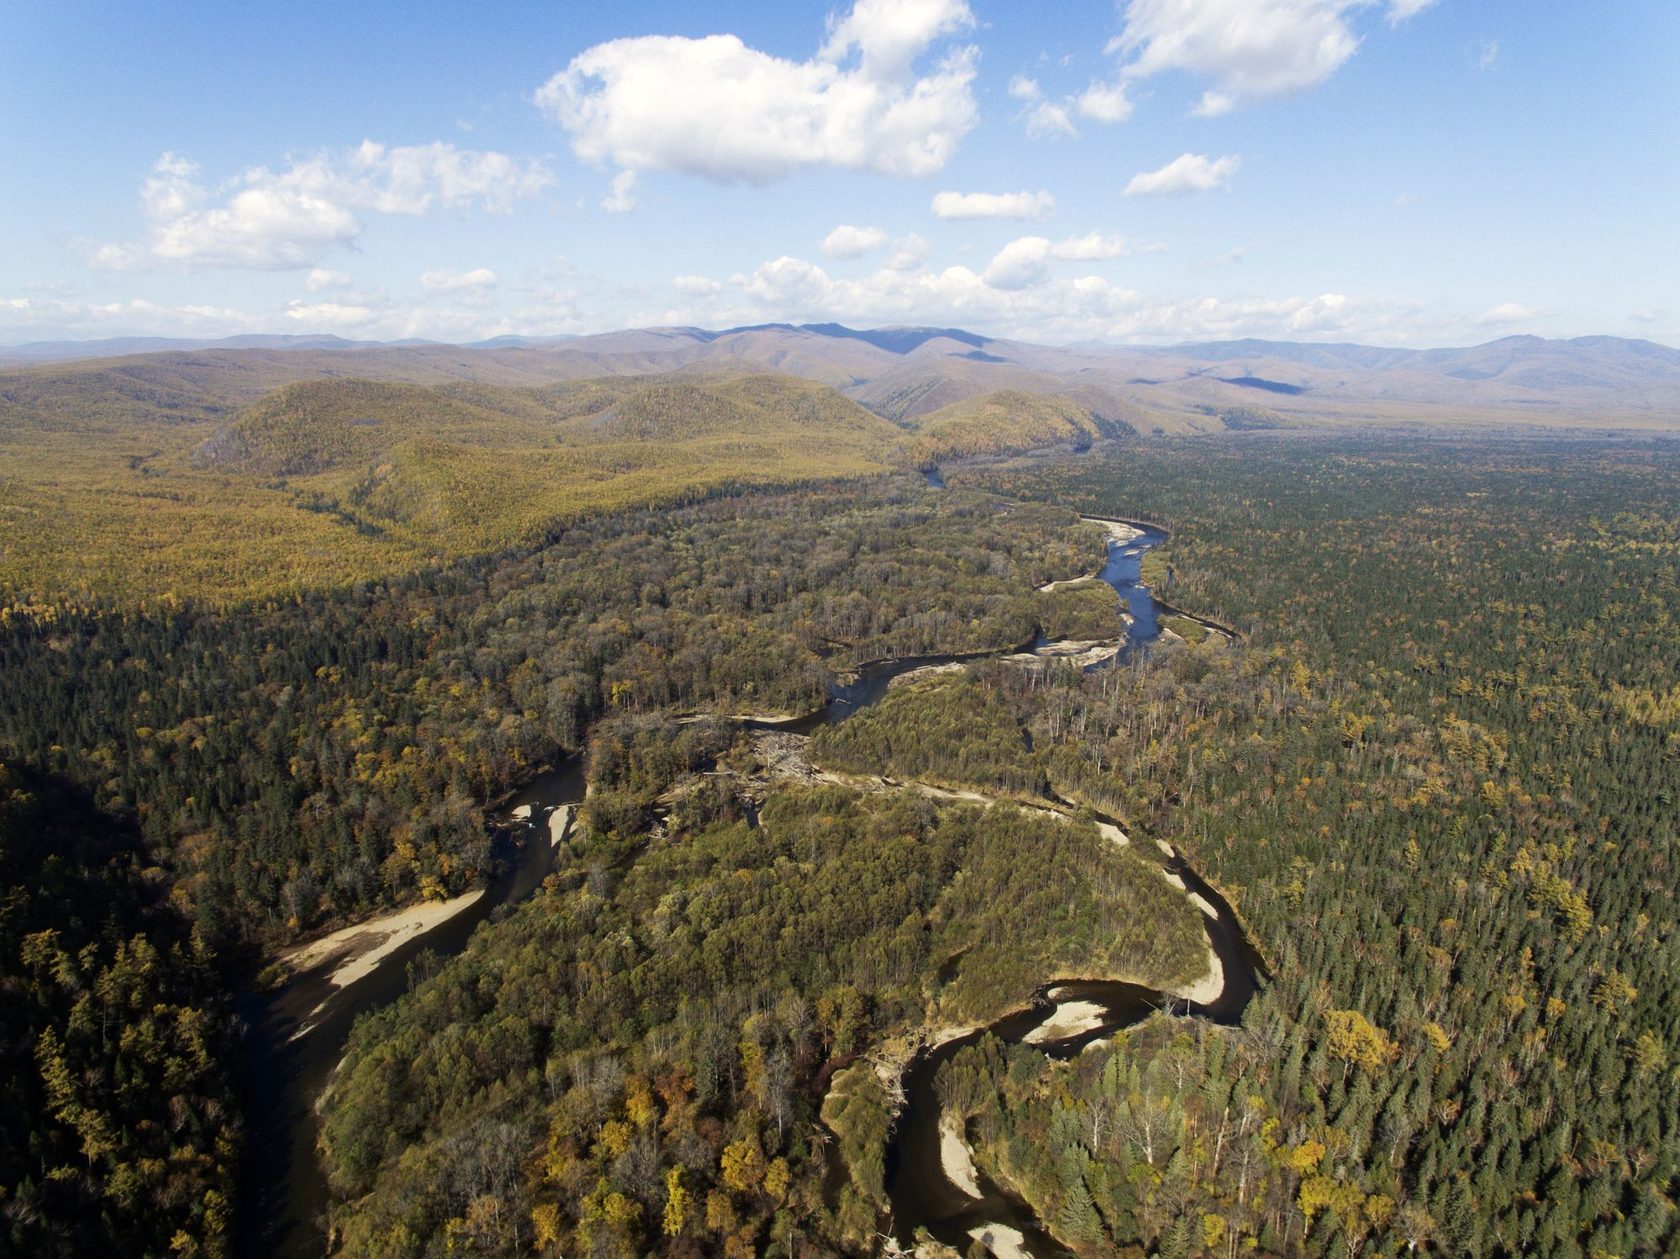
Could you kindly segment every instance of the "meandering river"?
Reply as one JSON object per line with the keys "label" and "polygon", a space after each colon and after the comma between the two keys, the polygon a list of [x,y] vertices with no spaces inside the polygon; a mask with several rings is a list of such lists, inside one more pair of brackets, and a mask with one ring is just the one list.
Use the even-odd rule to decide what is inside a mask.
{"label": "meandering river", "polygon": [[[554,866],[546,819],[554,809],[583,799],[584,777],[578,761],[570,760],[505,801],[497,814],[508,819],[529,805],[529,821],[498,824],[497,842],[505,869],[468,909],[400,947],[358,981],[335,988],[327,965],[295,977],[277,993],[244,998],[251,1110],[240,1254],[314,1259],[327,1249],[324,1221],[329,1197],[316,1152],[319,1130],[316,1106],[341,1059],[356,1016],[380,1009],[408,990],[410,966],[425,952],[443,958],[462,952],[476,927],[497,911],[531,896]],[[1009,1042],[1022,1040],[1053,1015],[1056,1003],[1091,1002],[1100,1009],[1100,1023],[1080,1034],[1040,1045],[1049,1054],[1068,1057],[1093,1040],[1165,1008],[1222,1022],[1235,1021],[1255,990],[1258,961],[1226,903],[1179,858],[1173,855],[1162,862],[1214,911],[1207,921],[1210,945],[1224,967],[1224,991],[1206,1005],[1190,1005],[1136,985],[1050,978],[1029,1006],[972,1035],[926,1050],[911,1063],[905,1079],[907,1104],[895,1127],[887,1160],[894,1232],[906,1242],[918,1226],[966,1252],[970,1229],[1001,1226],[1019,1232],[1032,1255],[1066,1254],[1017,1197],[981,1174],[977,1199],[947,1179],[940,1158],[939,1107],[932,1080],[941,1064],[987,1031]],[[1128,541],[1110,541],[1101,579],[1115,589],[1131,618],[1120,663],[1147,649],[1159,634],[1158,604],[1140,578],[1141,556],[1167,538],[1159,528],[1136,523],[1142,534]],[[884,695],[892,679],[912,669],[1009,653],[1005,651],[875,661],[833,688],[825,708],[800,719],[743,722],[747,726],[802,732],[844,719]],[[944,488],[935,469],[928,484]]]}

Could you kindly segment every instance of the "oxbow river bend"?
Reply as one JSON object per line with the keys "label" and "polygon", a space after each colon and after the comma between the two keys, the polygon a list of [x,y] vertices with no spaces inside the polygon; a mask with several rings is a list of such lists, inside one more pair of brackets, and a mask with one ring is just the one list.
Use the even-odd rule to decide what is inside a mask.
{"label": "oxbow river bend", "polygon": [[[340,1061],[355,1018],[388,1005],[408,989],[410,967],[424,952],[444,959],[462,951],[479,923],[532,895],[554,867],[547,820],[554,809],[583,800],[584,774],[575,758],[540,776],[502,804],[497,829],[504,869],[471,907],[391,952],[367,976],[335,989],[325,966],[296,976],[277,994],[245,999],[252,1113],[241,1254],[298,1259],[319,1257],[328,1246],[323,1227],[329,1195],[316,1156],[318,1102]],[[989,1234],[995,1243],[1020,1238],[1020,1248],[1033,1255],[1067,1254],[1016,1195],[980,1174],[978,1199],[951,1182],[942,1168],[935,1075],[942,1064],[987,1033],[1014,1044],[1052,1018],[1059,1003],[1088,1002],[1101,1008],[1101,1023],[1075,1036],[1039,1043],[1046,1054],[1067,1058],[1103,1036],[1141,1021],[1158,1009],[1228,1024],[1237,1020],[1256,990],[1260,964],[1229,907],[1178,855],[1162,853],[1163,867],[1203,901],[1209,942],[1224,971],[1224,990],[1209,1004],[1195,1005],[1137,985],[1050,976],[1024,1007],[985,1028],[925,1050],[912,1060],[904,1080],[906,1104],[893,1130],[887,1162],[893,1234],[908,1244],[918,1227],[965,1252],[975,1235]],[[1110,540],[1100,578],[1116,591],[1129,617],[1124,650],[1106,668],[1128,663],[1158,638],[1160,606],[1139,577],[1142,555],[1166,540],[1165,531],[1145,523],[1091,518],[1094,522],[1131,524],[1142,532],[1128,541]],[[803,718],[745,724],[800,733],[843,720],[884,696],[892,679],[915,668],[1009,653],[1005,651],[875,661],[833,689],[825,707]],[[933,488],[943,488],[936,469],[927,479]],[[529,821],[511,821],[528,806]]]}

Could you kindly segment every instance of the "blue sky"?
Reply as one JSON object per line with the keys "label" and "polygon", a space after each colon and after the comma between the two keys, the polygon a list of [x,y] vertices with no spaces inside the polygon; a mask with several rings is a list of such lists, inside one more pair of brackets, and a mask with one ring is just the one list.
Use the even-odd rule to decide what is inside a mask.
{"label": "blue sky", "polygon": [[652,324],[837,319],[860,326],[931,322],[1051,342],[1155,342],[1235,336],[1460,345],[1514,332],[1640,336],[1680,344],[1680,4],[1650,0],[1596,6],[1536,0],[1009,0],[856,0],[855,5],[711,3],[96,4],[15,5],[0,35],[0,343],[63,337],[325,332],[375,338],[581,333]]}

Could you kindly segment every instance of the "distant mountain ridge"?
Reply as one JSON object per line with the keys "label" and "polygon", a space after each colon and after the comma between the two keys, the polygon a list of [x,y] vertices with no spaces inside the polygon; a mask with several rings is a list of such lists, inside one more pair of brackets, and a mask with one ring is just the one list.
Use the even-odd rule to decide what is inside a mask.
{"label": "distant mountain ridge", "polygon": [[470,344],[354,341],[335,336],[244,336],[213,341],[127,338],[96,342],[42,342],[0,350],[0,400],[36,391],[45,372],[70,372],[85,389],[103,375],[105,390],[163,400],[178,389],[193,413],[243,405],[274,388],[301,380],[346,377],[431,386],[463,381],[502,385],[536,385],[584,378],[690,372],[774,372],[827,384],[885,418],[901,423],[997,391],[1069,397],[1096,417],[1120,421],[1144,433],[1221,429],[1229,412],[1243,412],[1243,427],[1452,419],[1476,422],[1632,424],[1680,427],[1680,348],[1604,335],[1555,340],[1519,334],[1472,346],[1425,349],[1249,339],[1165,346],[1057,347],[992,337],[957,328],[911,326],[862,329],[831,323],[771,323],[722,329],[655,327],[569,337],[502,336]]}

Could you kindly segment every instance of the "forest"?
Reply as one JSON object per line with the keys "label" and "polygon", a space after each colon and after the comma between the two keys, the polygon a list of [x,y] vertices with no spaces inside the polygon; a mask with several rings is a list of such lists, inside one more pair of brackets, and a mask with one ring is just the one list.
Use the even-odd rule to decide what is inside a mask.
{"label": "forest", "polygon": [[1250,639],[1241,651],[1182,650],[1128,675],[1022,698],[1039,749],[1051,743],[1052,781],[1105,782],[1114,809],[1172,835],[1236,904],[1276,972],[1236,1034],[1201,1028],[1146,1027],[1067,1067],[1021,1053],[974,1055],[950,1085],[989,1139],[980,1142],[1077,1250],[1170,1254],[1432,1252],[1478,1255],[1634,1255],[1674,1251],[1680,1081],[1676,1068],[1675,795],[1680,786],[1680,731],[1665,701],[1677,686],[1677,451],[1667,444],[1337,441],[1257,441],[1129,452],[1125,460],[975,474],[970,483],[1171,523],[1169,600],[1234,622]]}
{"label": "forest", "polygon": [[[589,827],[547,889],[384,1013],[360,1023],[328,1105],[325,1139],[331,1183],[345,1204],[333,1220],[347,1255],[417,1255],[455,1246],[617,1254],[761,1253],[767,1238],[799,1237],[806,1251],[869,1250],[883,1199],[882,1146],[848,1138],[865,1116],[841,1120],[837,1138],[816,1122],[824,1082],[883,1036],[932,1018],[980,1022],[1022,1002],[1047,972],[1122,973],[1165,983],[1200,971],[1201,951],[1188,906],[1144,863],[1108,848],[1092,828],[1030,818],[1009,807],[937,806],[904,792],[873,796],[828,787],[775,793],[752,827],[722,798],[690,825],[638,840]],[[1166,946],[1143,924],[1176,920],[1191,927]],[[828,1143],[857,1151],[849,1166]]]}
{"label": "forest", "polygon": [[[335,1249],[346,1253],[871,1254],[883,1233],[892,1067],[937,1025],[986,1022],[1059,973],[1179,982],[1202,967],[1196,915],[1150,864],[1102,839],[1085,808],[1119,819],[1137,847],[1168,840],[1234,905],[1269,974],[1237,1028],[1159,1015],[1066,1062],[985,1040],[947,1065],[940,1096],[965,1118],[977,1161],[1077,1254],[1635,1256],[1680,1250],[1680,971],[1673,902],[1680,721],[1680,448],[1649,439],[1252,432],[1186,442],[1136,440],[1077,456],[945,467],[946,492],[894,474],[777,488],[722,486],[664,506],[590,515],[548,535],[374,579],[244,601],[15,595],[0,617],[4,984],[7,1071],[0,1214],[13,1247],[57,1254],[121,1237],[133,1254],[225,1249],[241,1102],[228,1078],[229,997],[275,946],[390,906],[468,888],[496,861],[486,814],[541,767],[583,751],[592,794],[546,888],[480,929],[464,954],[415,966],[409,994],[360,1022],[322,1113]],[[763,739],[726,716],[801,714],[864,660],[1102,636],[1114,602],[1105,586],[1036,592],[1101,564],[1099,536],[1074,511],[1161,521],[1172,534],[1145,574],[1174,608],[1233,627],[1234,640],[1169,616],[1179,638],[1110,670],[992,661],[904,686],[805,743],[813,774],[894,779],[884,791],[779,777]],[[914,783],[1060,807],[1067,819],[928,797]],[[257,425],[225,457],[267,459]],[[313,450],[275,454],[301,470],[334,456]]]}
{"label": "forest", "polygon": [[[1211,636],[1103,674],[987,666],[901,692],[813,741],[813,758],[837,767],[1087,801],[1181,847],[1234,904],[1268,961],[1271,977],[1237,1029],[1157,1018],[1068,1063],[984,1042],[949,1066],[941,1092],[967,1120],[978,1160],[1022,1193],[1065,1245],[1078,1252],[1183,1255],[1414,1253],[1589,1256],[1669,1253],[1676,1244],[1677,1117],[1672,803],[1680,749],[1674,718],[1677,452],[1662,445],[1251,439],[948,475],[950,483],[1170,523],[1174,534],[1157,575],[1174,604],[1233,624],[1242,642]],[[889,1128],[891,1108],[856,1067],[835,1072],[841,1151],[874,1176],[867,1152]],[[858,1239],[826,1233],[810,1200],[787,1232],[762,1216],[749,1244],[764,1254],[815,1254]],[[596,1187],[623,1194],[626,1226],[643,1229],[674,1195],[657,1189],[640,1205],[610,1176]],[[725,1240],[696,1227],[689,1243],[705,1251]],[[385,1195],[352,1201],[355,1222]],[[560,1203],[555,1243],[576,1214]],[[427,982],[450,987],[451,965]]]}
{"label": "forest", "polygon": [[590,726],[604,715],[692,709],[793,713],[817,706],[834,674],[881,655],[1015,646],[1029,641],[1066,600],[1034,594],[1034,587],[1090,566],[1091,539],[1066,510],[935,496],[907,480],[888,479],[792,493],[724,496],[686,508],[604,517],[547,545],[317,595],[223,609],[194,603],[157,611],[41,602],[0,610],[0,742],[16,756],[84,785],[101,808],[133,818],[174,877],[173,895],[212,940],[273,941],[402,901],[460,890],[481,876],[492,859],[483,808],[565,753],[583,748]]}
{"label": "forest", "polygon": [[153,864],[133,826],[95,810],[85,791],[54,777],[0,762],[0,1151],[0,1252],[46,1256],[171,1254],[212,1256],[227,1255],[235,1204],[232,1184],[243,1141],[233,1067],[238,1051],[227,993],[228,974],[202,936],[169,902],[163,872]]}

